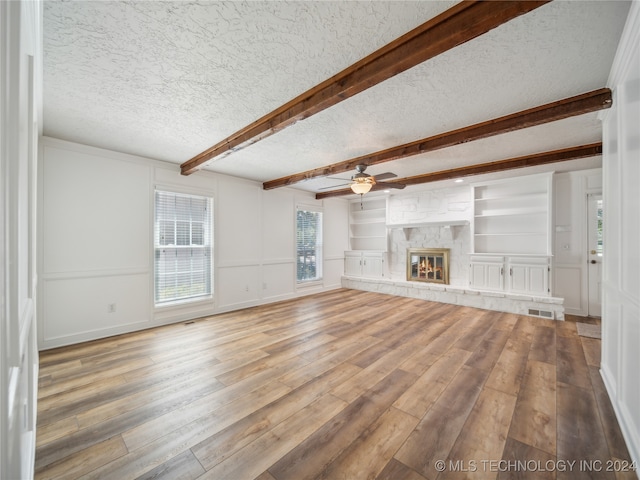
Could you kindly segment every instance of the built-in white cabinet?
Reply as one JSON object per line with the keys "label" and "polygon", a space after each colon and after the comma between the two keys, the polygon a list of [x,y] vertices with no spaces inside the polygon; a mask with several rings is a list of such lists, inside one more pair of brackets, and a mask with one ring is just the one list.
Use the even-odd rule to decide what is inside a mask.
{"label": "built-in white cabinet", "polygon": [[541,296],[550,296],[550,271],[552,248],[551,219],[552,184],[553,172],[472,184],[473,209],[472,236],[472,248],[469,279],[471,288],[482,290],[503,291],[511,293]]}
{"label": "built-in white cabinet", "polygon": [[386,203],[386,197],[375,197],[371,199],[364,199],[356,201],[350,203],[350,245],[352,250],[368,250],[387,251]]}
{"label": "built-in white cabinet", "polygon": [[509,271],[508,282],[508,290],[513,293],[518,293],[542,296],[550,295],[550,285],[549,281],[550,275],[550,266],[548,257],[510,257],[507,263]]}
{"label": "built-in white cabinet", "polygon": [[352,250],[345,252],[345,275],[373,278],[384,278],[386,269],[387,235],[386,215],[387,211],[387,197],[374,197],[359,199],[350,203],[349,210],[350,244]]}
{"label": "built-in white cabinet", "polygon": [[362,252],[356,251],[346,251],[345,254],[345,266],[344,271],[345,275],[352,276],[362,276]]}
{"label": "built-in white cabinet", "polygon": [[347,251],[345,254],[345,275],[354,276],[359,276],[371,278],[381,278],[385,277],[385,266],[386,252],[364,251]]}
{"label": "built-in white cabinet", "polygon": [[552,173],[547,173],[476,184],[472,185],[474,209],[472,237],[472,253],[496,254],[503,255],[513,254],[551,255],[551,207]]}
{"label": "built-in white cabinet", "polygon": [[475,289],[483,290],[502,291],[504,288],[504,257],[471,257],[470,270],[470,286]]}
{"label": "built-in white cabinet", "polygon": [[550,256],[505,256],[471,255],[469,283],[471,288],[481,290],[502,291],[517,294],[522,294],[540,296],[550,296]]}

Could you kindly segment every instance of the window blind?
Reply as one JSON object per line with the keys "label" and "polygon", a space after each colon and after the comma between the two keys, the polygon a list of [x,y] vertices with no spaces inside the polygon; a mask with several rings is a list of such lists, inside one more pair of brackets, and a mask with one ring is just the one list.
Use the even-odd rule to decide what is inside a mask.
{"label": "window blind", "polygon": [[155,286],[154,291],[156,305],[210,296],[212,291],[212,198],[155,190],[155,228],[154,243],[155,255],[154,270]]}
{"label": "window blind", "polygon": [[296,230],[297,234],[297,282],[316,281],[322,279],[322,244],[323,240],[322,229],[322,212],[297,209],[297,226]]}

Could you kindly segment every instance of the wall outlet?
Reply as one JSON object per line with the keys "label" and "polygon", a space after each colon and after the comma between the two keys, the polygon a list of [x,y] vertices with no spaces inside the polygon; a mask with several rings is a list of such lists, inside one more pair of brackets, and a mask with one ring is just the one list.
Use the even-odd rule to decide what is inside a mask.
{"label": "wall outlet", "polygon": [[116,303],[111,303],[107,305],[107,313],[115,313],[116,311]]}

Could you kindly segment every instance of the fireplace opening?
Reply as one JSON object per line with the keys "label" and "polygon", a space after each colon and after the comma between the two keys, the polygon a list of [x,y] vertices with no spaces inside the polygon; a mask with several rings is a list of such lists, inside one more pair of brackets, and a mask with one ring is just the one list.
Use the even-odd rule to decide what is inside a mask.
{"label": "fireplace opening", "polygon": [[420,249],[412,248],[407,250],[407,281],[419,281],[445,284],[449,284],[449,249]]}

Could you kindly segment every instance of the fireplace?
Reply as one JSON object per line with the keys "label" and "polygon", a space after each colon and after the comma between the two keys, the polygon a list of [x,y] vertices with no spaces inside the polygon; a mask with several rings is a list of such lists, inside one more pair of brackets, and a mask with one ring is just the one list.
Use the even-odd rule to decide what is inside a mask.
{"label": "fireplace", "polygon": [[407,281],[417,281],[446,284],[449,284],[449,249],[435,249],[411,248],[407,250]]}

